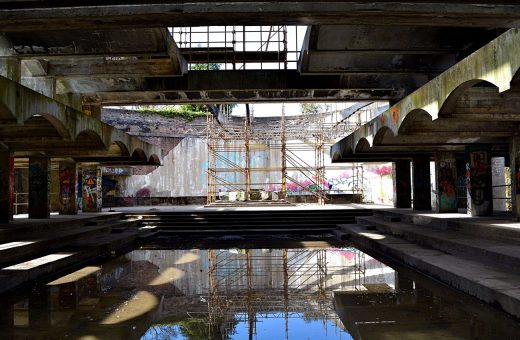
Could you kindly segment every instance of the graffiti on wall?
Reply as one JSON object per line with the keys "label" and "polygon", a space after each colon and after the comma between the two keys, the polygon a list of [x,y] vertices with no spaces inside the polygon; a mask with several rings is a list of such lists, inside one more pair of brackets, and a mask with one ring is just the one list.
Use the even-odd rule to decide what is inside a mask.
{"label": "graffiti on wall", "polygon": [[438,162],[439,165],[438,170],[438,188],[439,206],[438,208],[440,212],[447,211],[457,211],[456,177],[456,168],[455,159],[445,159]]}
{"label": "graffiti on wall", "polygon": [[83,198],[83,211],[98,211],[101,206],[101,168],[84,168],[82,173],[83,191],[82,200]]}
{"label": "graffiti on wall", "polygon": [[469,177],[468,186],[471,202],[468,202],[468,209],[471,209],[471,213],[478,216],[492,214],[493,210],[492,195],[492,188],[491,171],[490,167],[491,163],[490,154],[489,150],[471,150],[468,152],[469,164]]}
{"label": "graffiti on wall", "polygon": [[74,202],[75,195],[76,175],[75,167],[73,166],[64,166],[60,167],[59,172],[59,196],[60,202],[64,208]]}

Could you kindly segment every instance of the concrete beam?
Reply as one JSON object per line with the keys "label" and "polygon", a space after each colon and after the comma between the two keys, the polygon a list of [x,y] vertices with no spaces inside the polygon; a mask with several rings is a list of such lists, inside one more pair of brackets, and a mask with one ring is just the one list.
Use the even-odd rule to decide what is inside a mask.
{"label": "concrete beam", "polygon": [[[369,146],[373,145],[376,137],[382,133],[390,132],[394,135],[401,134],[403,125],[422,124],[420,119],[416,122],[416,117],[429,116],[433,123],[432,127],[441,127],[435,121],[443,114],[444,110],[449,110],[464,91],[481,82],[486,81],[497,87],[500,92],[509,90],[516,74],[520,68],[520,47],[517,43],[520,38],[520,30],[512,29],[491,42],[408,96],[340,142],[338,146],[334,146],[331,152],[336,153],[341,150],[355,150],[358,144],[362,140],[366,141]],[[459,129],[450,133],[456,137],[450,142],[457,143],[467,143],[484,142],[480,140],[470,141],[480,129],[479,137],[499,137],[502,133],[504,138],[516,133],[517,127],[510,127],[500,132],[489,132],[492,127],[489,123],[484,123],[475,131],[469,132]],[[442,136],[442,132],[437,134],[437,130],[433,129],[431,131],[412,136],[418,141],[422,141],[426,137]],[[446,133],[444,137],[450,137]]]}
{"label": "concrete beam", "polygon": [[[83,84],[79,81],[77,86],[71,82],[67,83],[72,91],[76,89],[84,93],[84,103],[97,103],[106,105],[132,103],[181,103],[196,102],[203,103],[226,102],[294,101],[331,100],[396,100],[403,97],[409,92],[428,81],[428,76],[422,75],[301,75],[295,70],[257,70],[235,71],[191,71],[181,77],[158,77],[148,78],[130,85],[128,81],[122,82],[117,79],[99,79],[96,84],[96,79],[89,79],[82,90]],[[400,84],[399,88],[395,87],[396,83]]]}
{"label": "concrete beam", "polygon": [[75,58],[56,60],[50,60],[48,64],[48,75],[57,78],[75,78],[118,77],[138,77],[161,76],[171,76],[180,75],[179,66],[174,64],[170,58],[139,59],[135,57],[105,58],[85,58],[75,59]]}
{"label": "concrete beam", "polygon": [[[4,139],[16,154],[18,146],[22,151],[53,151],[48,149],[52,147],[53,150],[68,149],[72,146],[92,145],[87,142],[94,140],[95,144],[106,151],[110,151],[114,144],[124,148],[130,156],[137,151],[144,154],[148,160],[153,156],[155,160],[162,156],[160,148],[144,142],[140,140],[97,120],[23,86],[6,78],[0,77],[0,106],[4,119],[12,124],[13,132],[0,134],[0,143]],[[29,132],[33,133],[42,132],[40,141],[26,140],[24,134]],[[51,125],[56,131],[49,130]],[[22,133],[18,138],[16,132]],[[80,150],[88,154],[88,150]],[[45,145],[45,139],[49,142]]]}
{"label": "concrete beam", "polygon": [[430,26],[520,27],[520,5],[510,1],[471,0],[454,2],[444,1],[414,1],[402,2],[381,0],[368,2],[352,1],[330,2],[314,1],[293,1],[289,2],[271,1],[209,1],[167,2],[159,4],[151,4],[147,1],[133,1],[126,6],[120,2],[106,2],[102,5],[93,5],[88,2],[75,3],[74,6],[53,6],[43,1],[3,2],[0,7],[0,31],[21,31],[87,29],[154,27],[181,26],[218,25],[233,25],[328,24],[409,25]]}

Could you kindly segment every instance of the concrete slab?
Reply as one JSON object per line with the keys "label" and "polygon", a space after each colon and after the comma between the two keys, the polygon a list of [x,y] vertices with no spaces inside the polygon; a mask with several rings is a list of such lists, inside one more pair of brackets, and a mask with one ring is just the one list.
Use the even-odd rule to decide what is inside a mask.
{"label": "concrete slab", "polygon": [[378,252],[382,252],[407,264],[426,274],[431,276],[490,304],[494,305],[515,316],[520,318],[520,275],[478,262],[443,253],[437,250],[425,248],[411,242],[407,245],[402,242],[387,242],[396,237],[388,235],[384,238],[373,238],[371,234],[364,233],[359,226],[347,226],[342,229],[350,232],[351,240],[363,246]]}

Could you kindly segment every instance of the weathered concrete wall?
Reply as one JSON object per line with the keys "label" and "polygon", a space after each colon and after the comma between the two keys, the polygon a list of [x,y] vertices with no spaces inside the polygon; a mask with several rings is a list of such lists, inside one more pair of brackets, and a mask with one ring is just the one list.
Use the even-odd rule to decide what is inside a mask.
{"label": "weathered concrete wall", "polygon": [[[206,140],[197,138],[184,138],[164,159],[164,165],[156,168],[149,172],[121,178],[120,191],[120,197],[180,197],[207,196],[207,176],[208,160]],[[364,194],[364,201],[369,202],[388,204],[392,203],[392,167],[390,163],[364,164],[363,170],[359,169],[358,185],[363,186]],[[350,165],[345,165],[345,169],[332,169],[325,171],[330,190],[350,193],[356,184],[354,173]],[[252,174],[252,188],[276,191],[280,190],[281,174],[280,170],[271,172],[257,172]],[[257,168],[281,167],[281,152],[276,149],[267,150],[252,152],[251,157],[251,166]],[[219,176],[232,183],[245,183],[245,175],[234,172],[220,172]],[[312,182],[303,174],[296,171],[289,171],[289,175],[303,185],[308,187]],[[296,154],[312,166],[314,162],[314,151],[299,151]],[[239,153],[230,153],[225,156],[231,161],[241,166],[245,166],[243,156]],[[302,188],[294,183],[288,182],[288,188],[289,194],[305,194]],[[217,161],[217,169],[226,167],[222,161]],[[330,157],[325,156],[325,165],[331,165]],[[227,191],[226,187],[218,187],[222,190]],[[313,174],[306,174],[312,178]]]}

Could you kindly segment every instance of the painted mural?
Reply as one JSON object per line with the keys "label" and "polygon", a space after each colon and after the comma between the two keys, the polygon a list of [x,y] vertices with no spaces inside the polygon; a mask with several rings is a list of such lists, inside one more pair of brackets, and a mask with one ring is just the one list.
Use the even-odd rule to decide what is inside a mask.
{"label": "painted mural", "polygon": [[457,204],[456,181],[456,162],[455,158],[446,158],[438,161],[439,166],[437,170],[438,172],[438,212],[457,212],[458,209]]}
{"label": "painted mural", "polygon": [[490,149],[472,149],[470,148],[468,152],[469,164],[469,176],[468,192],[472,202],[468,206],[468,208],[471,204],[471,214],[479,216],[484,215],[492,215],[493,210],[491,168]]}
{"label": "painted mural", "polygon": [[83,211],[99,211],[101,208],[101,167],[94,167],[92,168],[83,168],[82,174],[82,178],[83,188],[82,197]]}
{"label": "painted mural", "polygon": [[60,164],[59,173],[59,202],[60,200],[61,211],[75,213],[77,208],[75,206],[76,202],[76,187],[77,177],[76,168],[75,164]]}

